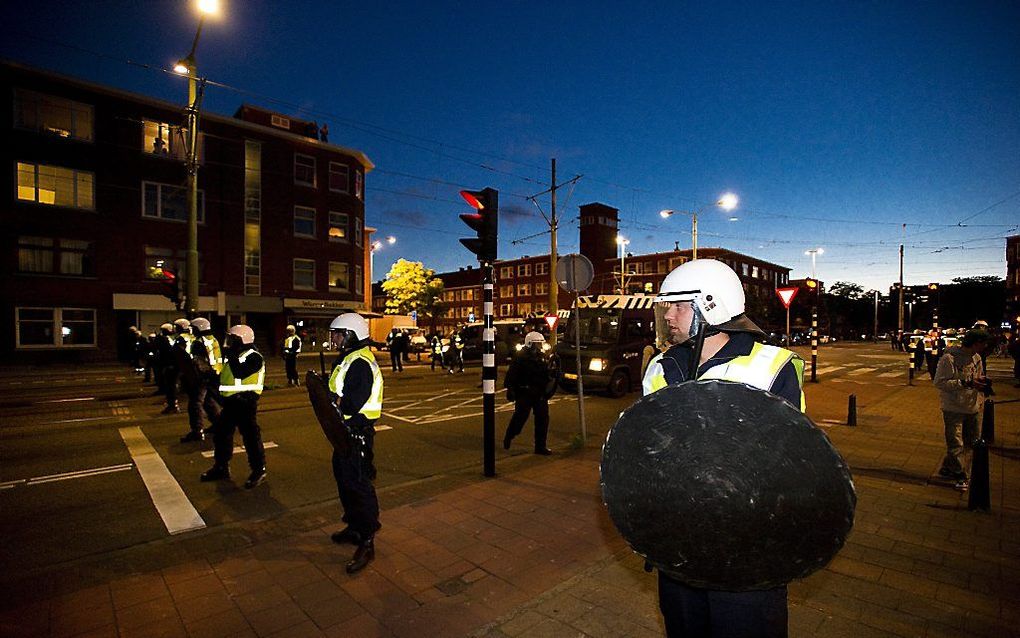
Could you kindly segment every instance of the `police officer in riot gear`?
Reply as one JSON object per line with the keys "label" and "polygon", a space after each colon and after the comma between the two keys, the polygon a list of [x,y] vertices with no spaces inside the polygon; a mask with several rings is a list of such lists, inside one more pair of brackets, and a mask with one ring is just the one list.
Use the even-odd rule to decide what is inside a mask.
{"label": "police officer in riot gear", "polygon": [[[803,361],[790,350],[764,344],[765,334],[744,314],[745,300],[743,288],[736,273],[720,261],[703,259],[688,262],[673,270],[664,280],[656,300],[664,310],[673,346],[650,361],[643,382],[644,394],[649,394],[669,385],[692,379],[715,379],[741,382],[777,395],[803,411]],[[734,635],[769,638],[787,635],[787,589],[785,585],[771,589],[740,592],[716,591],[689,586],[659,571],[659,602],[668,636],[701,636]],[[725,530],[705,530],[705,534],[719,534]]]}
{"label": "police officer in riot gear", "polygon": [[283,356],[285,363],[285,368],[288,385],[296,386],[300,385],[297,369],[297,358],[302,348],[302,340],[296,333],[296,327],[293,325],[286,325],[287,336],[283,342]]}
{"label": "police officer in riot gear", "polygon": [[438,334],[434,334],[431,338],[430,343],[431,358],[430,371],[435,371],[437,362],[441,370],[444,368],[442,339]]}
{"label": "police officer in riot gear", "polygon": [[522,430],[532,411],[535,416],[534,454],[548,455],[552,453],[547,446],[547,437],[549,425],[548,401],[555,391],[557,380],[557,368],[545,354],[544,349],[546,343],[543,335],[535,330],[525,335],[524,346],[515,355],[509,367],[504,380],[504,386],[507,390],[507,399],[515,402],[515,411],[507,428],[503,441],[503,449],[509,449],[512,441]]}
{"label": "police officer in riot gear", "polygon": [[446,355],[449,374],[454,374],[454,366],[458,366],[458,372],[464,372],[463,350],[465,346],[464,341],[459,331],[454,331],[451,335],[449,341],[449,346]]}
{"label": "police officer in riot gear", "polygon": [[[189,432],[179,440],[183,443],[204,440],[203,419],[203,411],[211,417],[219,411],[213,406],[218,396],[218,382],[223,363],[222,351],[219,342],[212,334],[210,320],[200,317],[191,321],[191,328],[193,339],[190,344],[190,354],[195,366],[196,378],[194,383],[185,388],[188,398]],[[213,396],[209,396],[211,386]]]}
{"label": "police officer in riot gear", "polygon": [[243,487],[249,489],[254,488],[266,478],[265,455],[260,428],[257,422],[258,401],[263,389],[266,369],[263,357],[254,347],[254,332],[247,325],[236,325],[230,328],[223,348],[225,357],[219,379],[219,393],[222,398],[222,412],[213,424],[214,465],[200,476],[203,482],[230,479],[229,463],[233,453],[233,437],[235,428],[241,432],[251,472]]}
{"label": "police officer in riot gear", "polygon": [[166,404],[161,414],[169,414],[179,412],[177,396],[178,392],[178,371],[173,348],[176,340],[174,324],[164,323],[160,329],[160,334],[157,340],[158,363],[160,370],[160,383],[159,390],[164,395]]}
{"label": "police officer in riot gear", "polygon": [[332,465],[341,505],[344,511],[342,519],[348,526],[330,536],[334,543],[353,544],[357,547],[352,559],[346,566],[347,573],[353,574],[363,569],[374,559],[374,535],[380,527],[378,501],[373,483],[376,473],[373,461],[374,424],[381,414],[383,391],[383,376],[370,348],[370,337],[367,321],[357,313],[346,313],[335,318],[330,325],[331,340],[338,353],[328,383],[329,390],[337,396],[335,402],[353,443],[346,454],[333,449]]}

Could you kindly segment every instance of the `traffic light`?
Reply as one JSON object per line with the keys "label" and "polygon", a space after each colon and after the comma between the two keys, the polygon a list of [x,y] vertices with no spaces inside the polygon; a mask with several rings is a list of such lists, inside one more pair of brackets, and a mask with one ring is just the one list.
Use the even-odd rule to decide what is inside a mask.
{"label": "traffic light", "polygon": [[157,262],[157,265],[149,267],[149,278],[159,280],[163,287],[163,296],[167,297],[174,305],[176,309],[180,310],[182,306],[179,281],[175,272],[163,266],[162,262]]}
{"label": "traffic light", "polygon": [[805,278],[805,285],[809,290],[811,292],[817,291],[818,285],[818,281],[813,278]]}
{"label": "traffic light", "polygon": [[938,289],[938,284],[936,283],[929,283],[927,287],[928,287],[929,290],[933,291],[937,291]]}
{"label": "traffic light", "polygon": [[476,231],[476,238],[463,238],[459,241],[477,256],[478,260],[483,263],[493,263],[497,257],[498,231],[498,191],[491,188],[486,188],[480,191],[461,190],[460,194],[478,213],[461,214],[460,218],[471,228]]}

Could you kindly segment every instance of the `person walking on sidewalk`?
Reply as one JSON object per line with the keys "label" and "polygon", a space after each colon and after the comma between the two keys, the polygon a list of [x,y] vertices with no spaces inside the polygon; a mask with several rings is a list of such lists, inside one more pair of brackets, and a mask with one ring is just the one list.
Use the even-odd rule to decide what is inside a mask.
{"label": "person walking on sidewalk", "polygon": [[535,330],[525,335],[524,346],[514,357],[507,371],[504,381],[504,386],[507,390],[507,399],[514,402],[515,409],[503,439],[503,448],[509,450],[513,439],[520,433],[533,410],[535,417],[534,454],[548,455],[552,453],[547,446],[547,437],[549,425],[548,401],[555,392],[558,381],[557,367],[544,351],[546,343],[543,335]]}
{"label": "person walking on sidewalk", "polygon": [[331,340],[338,353],[328,383],[329,390],[336,395],[336,404],[353,443],[346,454],[333,448],[332,467],[346,528],[331,535],[331,540],[338,544],[354,544],[357,548],[351,560],[346,565],[346,570],[350,575],[361,571],[374,559],[374,535],[380,527],[378,501],[373,482],[376,476],[374,464],[374,424],[381,415],[383,392],[383,376],[370,348],[371,343],[368,324],[358,313],[346,313],[335,318],[330,325]]}
{"label": "person walking on sidewalk", "polygon": [[443,346],[441,337],[437,334],[434,334],[430,340],[431,360],[431,371],[435,371],[438,362],[441,372],[444,368],[443,355]]}
{"label": "person walking on sidewalk", "polygon": [[240,431],[244,444],[251,472],[243,487],[250,490],[263,482],[266,476],[265,453],[260,428],[257,422],[258,401],[263,390],[266,370],[263,356],[254,348],[254,332],[249,326],[241,324],[230,327],[224,347],[225,359],[219,380],[219,393],[223,400],[222,412],[213,425],[214,465],[199,477],[204,482],[230,479],[229,464],[233,454],[233,437],[235,429]]}
{"label": "person walking on sidewalk", "polygon": [[464,372],[463,350],[465,345],[463,340],[459,332],[455,331],[451,335],[449,339],[449,346],[446,354],[447,360],[448,370],[450,374],[454,374],[454,367],[458,366],[458,372]]}
{"label": "person walking on sidewalk", "polygon": [[[684,263],[666,276],[654,301],[666,306],[665,317],[673,346],[650,361],[643,382],[644,395],[687,380],[693,357],[698,357],[695,378],[741,382],[779,396],[801,411],[805,409],[803,386],[804,362],[793,351],[764,344],[766,334],[745,315],[745,295],[739,276],[721,261],[701,259]],[[675,638],[693,636],[738,636],[752,638],[776,638],[788,636],[787,585],[767,589],[735,592],[705,589],[688,585],[659,571],[659,604],[668,637]],[[699,354],[694,353],[699,333],[703,336],[703,346]],[[726,530],[705,530],[706,534],[726,534]],[[770,453],[767,441],[762,441],[763,453]]]}
{"label": "person walking on sidewalk", "polygon": [[393,328],[385,340],[388,347],[390,356],[392,372],[403,372],[402,354],[401,349],[402,345],[402,341],[400,337],[400,332],[397,328]]}
{"label": "person walking on sidewalk", "polygon": [[296,333],[296,327],[293,325],[286,325],[287,336],[283,342],[283,356],[285,364],[286,377],[290,386],[299,386],[299,379],[297,369],[297,358],[302,348],[302,340]]}
{"label": "person walking on sidewalk", "polygon": [[964,457],[965,453],[980,436],[979,414],[981,410],[984,395],[992,388],[986,376],[981,356],[987,348],[990,338],[989,332],[977,327],[968,331],[961,340],[961,345],[950,347],[939,362],[933,383],[939,394],[944,423],[944,431],[947,450],[938,475],[965,484],[968,478]]}

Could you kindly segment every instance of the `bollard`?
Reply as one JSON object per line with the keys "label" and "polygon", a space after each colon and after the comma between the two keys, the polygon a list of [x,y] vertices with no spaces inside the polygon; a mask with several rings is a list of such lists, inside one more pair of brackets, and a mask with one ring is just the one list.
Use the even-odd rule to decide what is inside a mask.
{"label": "bollard", "polygon": [[980,439],[973,444],[973,452],[972,469],[969,489],[968,510],[980,509],[986,512],[990,510],[990,473],[988,447],[984,439]]}
{"label": "bollard", "polygon": [[984,403],[984,409],[982,423],[982,433],[981,438],[989,445],[995,444],[995,429],[994,406],[994,400],[988,397]]}
{"label": "bollard", "polygon": [[856,394],[849,394],[848,409],[847,426],[857,426],[857,417]]}

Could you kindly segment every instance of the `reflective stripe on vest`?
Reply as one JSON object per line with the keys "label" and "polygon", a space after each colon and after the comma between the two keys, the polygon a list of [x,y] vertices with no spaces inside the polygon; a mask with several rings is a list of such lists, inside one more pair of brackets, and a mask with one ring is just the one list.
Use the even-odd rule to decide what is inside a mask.
{"label": "reflective stripe on vest", "polygon": [[[328,386],[331,391],[342,397],[345,378],[348,371],[355,360],[361,359],[367,362],[371,369],[373,379],[370,395],[358,413],[371,420],[377,420],[381,415],[383,396],[383,379],[381,371],[373,355],[367,346],[347,354],[340,364],[332,372]],[[354,415],[343,415],[346,419]]]}
{"label": "reflective stripe on vest", "polygon": [[[220,382],[219,391],[221,395],[227,396],[250,391],[260,395],[263,389],[265,374],[265,365],[263,361],[263,364],[258,371],[242,379],[235,379],[229,365],[223,365],[220,375]],[[249,350],[237,357],[239,362],[243,363],[249,355],[255,352],[254,350]]]}
{"label": "reflective stripe on vest", "polygon": [[200,337],[205,346],[208,359],[210,365],[217,374],[221,373],[224,361],[219,343],[217,339],[210,335]]}
{"label": "reflective stripe on vest", "polygon": [[[800,389],[800,408],[802,412],[806,410],[806,402],[803,390],[804,361],[793,352],[779,347],[766,345],[755,342],[749,355],[738,356],[728,362],[714,366],[697,378],[701,380],[723,380],[739,382],[767,391],[771,388],[783,367],[789,362],[793,362]],[[668,385],[661,363],[662,353],[650,361],[642,382],[643,394],[647,395]]]}
{"label": "reflective stripe on vest", "polygon": [[284,341],[284,345],[285,349],[290,350],[294,341],[294,340],[298,340],[297,349],[291,354],[298,354],[301,350],[301,343],[299,338],[295,335],[291,335],[286,337]]}
{"label": "reflective stripe on vest", "polygon": [[189,355],[192,354],[192,346],[195,339],[194,335],[187,333],[181,333],[178,338],[184,340],[184,349]]}

